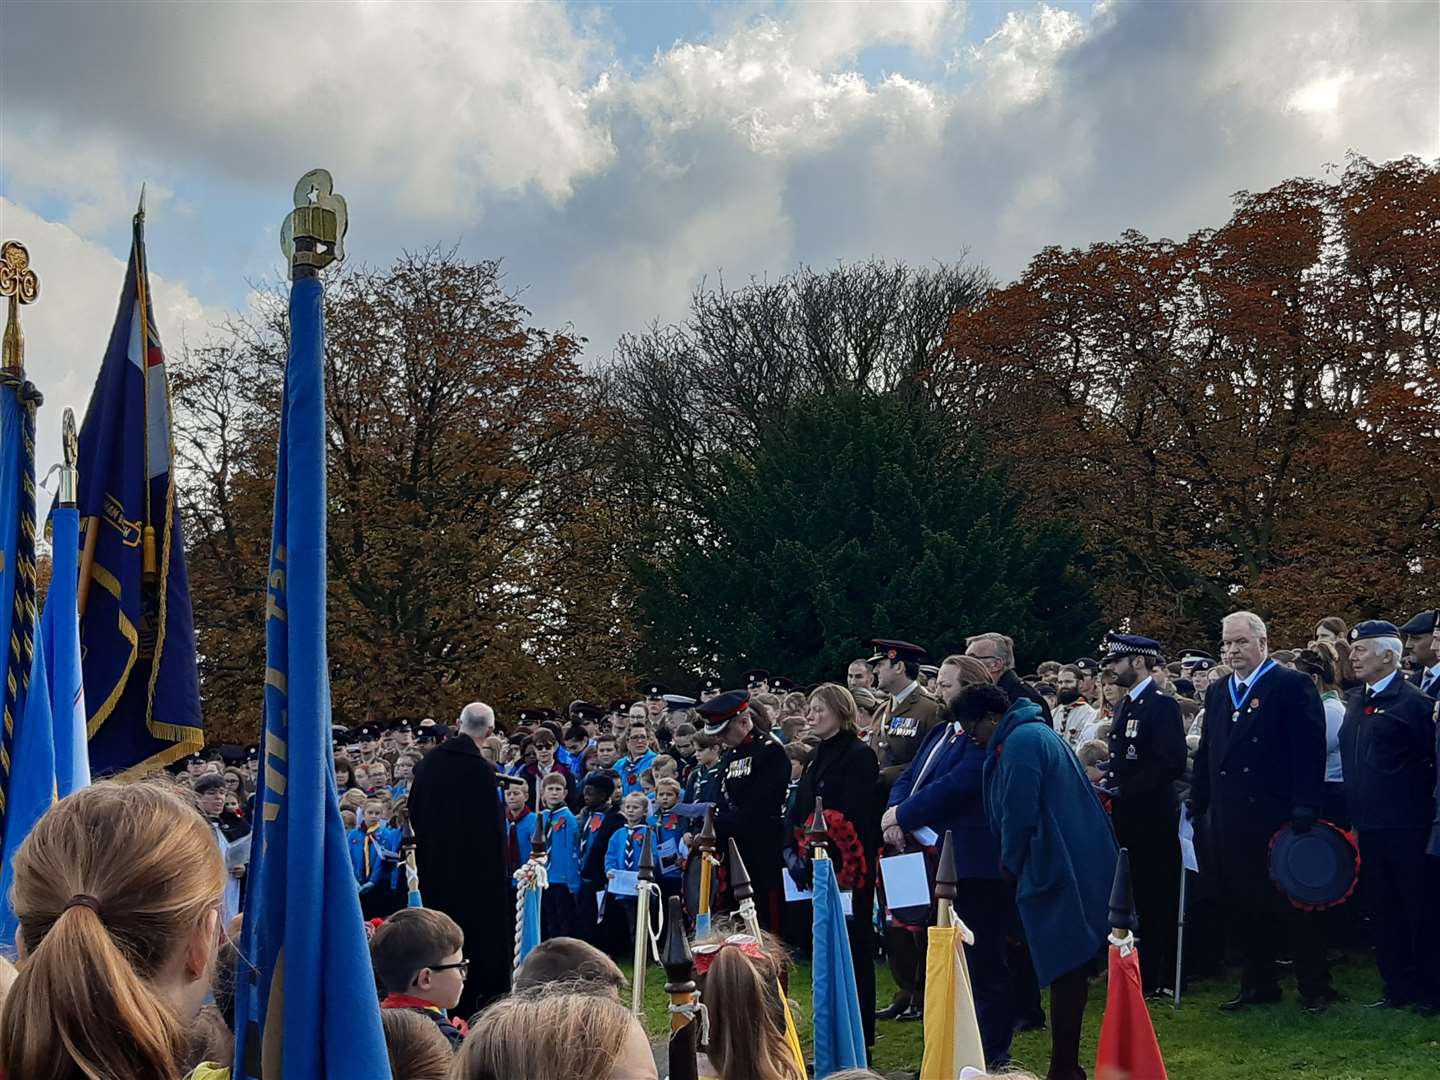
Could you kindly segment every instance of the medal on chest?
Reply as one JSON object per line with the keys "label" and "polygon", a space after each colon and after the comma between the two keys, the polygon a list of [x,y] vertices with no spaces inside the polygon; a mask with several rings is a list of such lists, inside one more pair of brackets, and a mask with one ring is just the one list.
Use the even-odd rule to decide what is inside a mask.
{"label": "medal on chest", "polygon": [[918,733],[918,718],[901,716],[892,718],[887,732],[891,737],[902,738],[915,738]]}
{"label": "medal on chest", "polygon": [[733,761],[729,764],[726,775],[726,781],[750,776],[753,758],[747,757]]}
{"label": "medal on chest", "polygon": [[1138,752],[1136,746],[1132,743],[1127,746],[1125,757],[1127,761],[1134,761],[1138,759]]}
{"label": "medal on chest", "polygon": [[1138,717],[1132,715],[1127,718],[1125,732],[1125,736],[1130,739],[1136,738],[1138,731]]}

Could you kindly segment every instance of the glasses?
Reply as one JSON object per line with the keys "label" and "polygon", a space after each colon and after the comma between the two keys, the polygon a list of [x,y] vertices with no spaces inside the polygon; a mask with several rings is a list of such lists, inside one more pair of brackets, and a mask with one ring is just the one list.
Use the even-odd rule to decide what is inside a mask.
{"label": "glasses", "polygon": [[459,962],[448,964],[438,964],[426,965],[433,971],[441,971],[453,969],[458,970],[463,980],[467,977],[470,964],[469,959],[465,959]]}

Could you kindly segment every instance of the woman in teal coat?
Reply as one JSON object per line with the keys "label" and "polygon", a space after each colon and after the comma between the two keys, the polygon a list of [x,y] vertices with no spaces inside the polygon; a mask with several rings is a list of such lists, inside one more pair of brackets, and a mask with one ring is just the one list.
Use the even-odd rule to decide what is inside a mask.
{"label": "woman in teal coat", "polygon": [[1083,1080],[1085,1074],[1079,1063],[1079,1039],[1091,974],[1108,938],[1108,904],[1118,850],[1110,823],[1076,755],[1044,719],[1039,707],[1023,697],[1013,704],[998,687],[976,686],[963,690],[954,707],[965,733],[986,750],[984,785],[986,814],[1000,845],[1001,874],[1016,883],[1016,902],[1039,984],[1051,988],[1052,1057],[1046,1080]]}

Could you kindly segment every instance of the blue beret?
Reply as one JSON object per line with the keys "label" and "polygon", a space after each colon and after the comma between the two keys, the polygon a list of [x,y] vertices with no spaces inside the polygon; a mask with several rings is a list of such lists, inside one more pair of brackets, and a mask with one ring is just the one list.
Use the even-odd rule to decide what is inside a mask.
{"label": "blue beret", "polygon": [[1359,623],[1350,630],[1348,640],[1353,643],[1362,640],[1389,637],[1398,639],[1401,635],[1397,627],[1391,622],[1380,620],[1368,620]]}
{"label": "blue beret", "polygon": [[1430,634],[1434,632],[1440,612],[1434,609],[1420,612],[1399,628],[1400,633],[1409,636],[1421,636]]}

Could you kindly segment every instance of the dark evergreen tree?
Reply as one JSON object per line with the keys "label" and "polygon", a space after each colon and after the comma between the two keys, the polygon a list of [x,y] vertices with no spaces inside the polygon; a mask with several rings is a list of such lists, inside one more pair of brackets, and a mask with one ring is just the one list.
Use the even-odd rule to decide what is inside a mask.
{"label": "dark evergreen tree", "polygon": [[717,669],[730,680],[751,664],[807,682],[841,678],[848,661],[868,653],[871,637],[897,637],[921,643],[935,659],[962,649],[967,634],[998,629],[1014,637],[1021,670],[1043,658],[1079,656],[1094,647],[1099,614],[1083,571],[1080,534],[1073,524],[1046,516],[1035,522],[1021,520],[1022,499],[947,420],[917,396],[843,391],[797,401],[780,420],[763,427],[756,443],[721,454],[716,482],[704,493],[702,513],[664,561],[641,568],[642,663],[684,685],[694,672]]}

